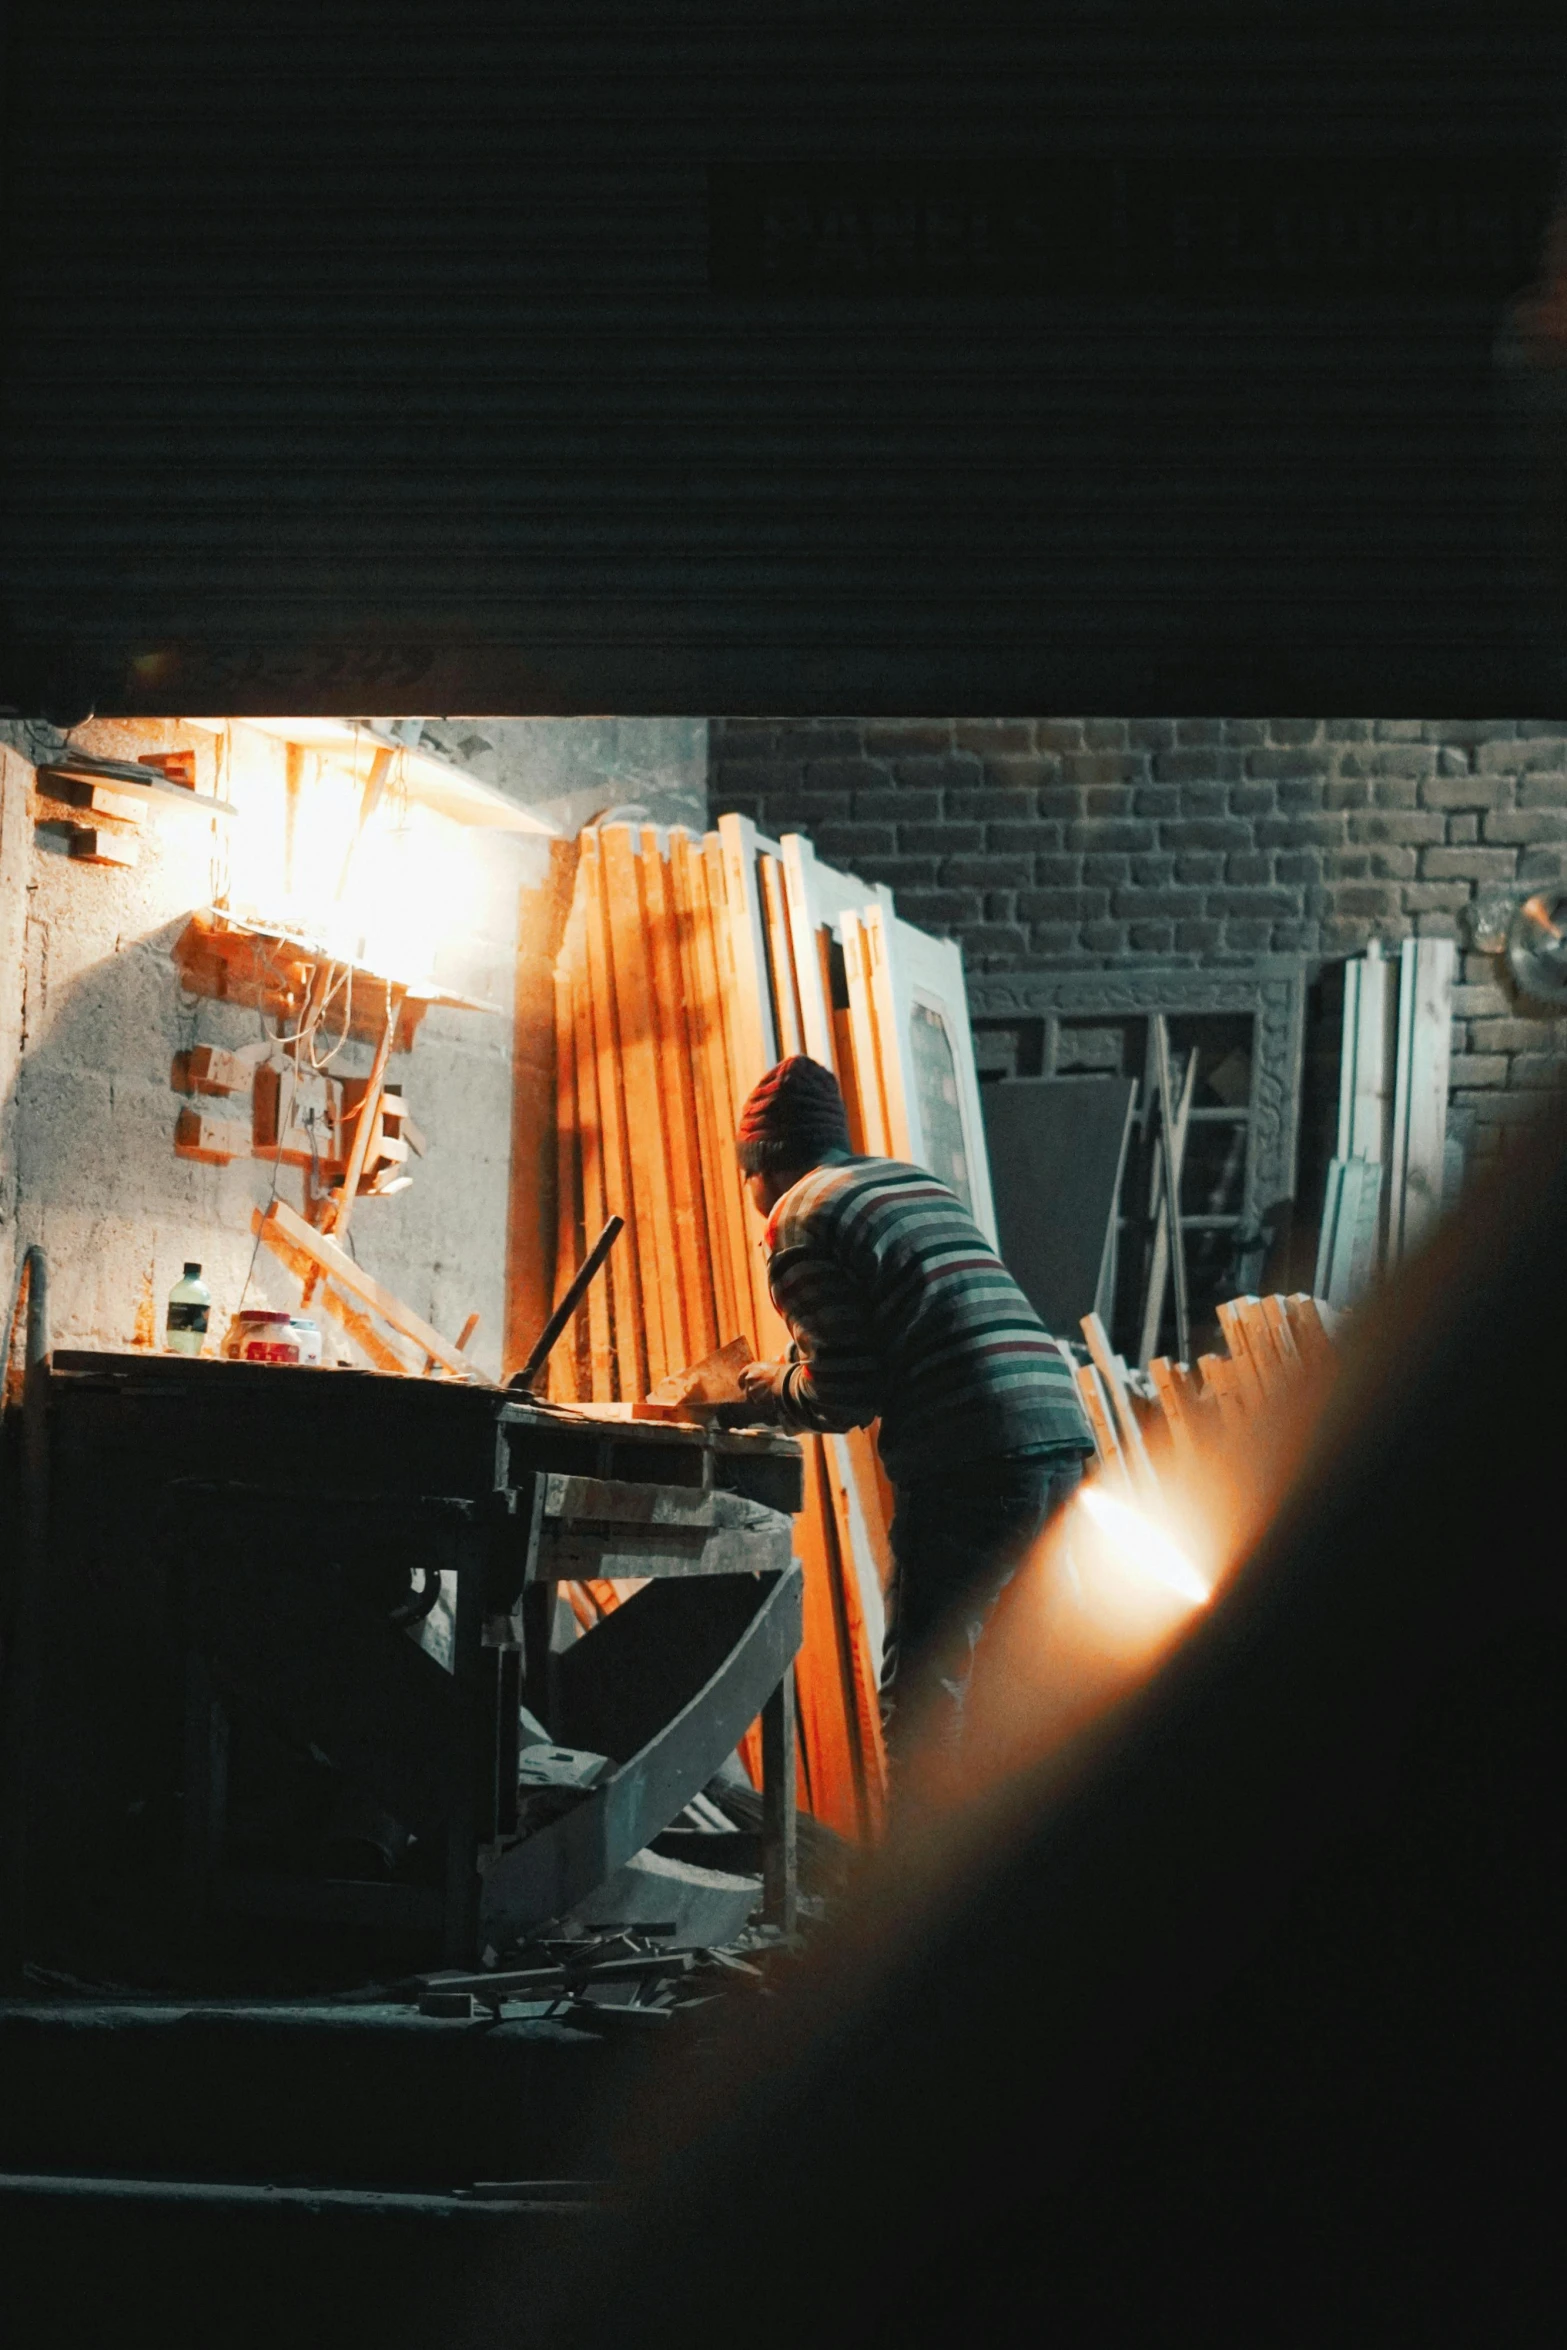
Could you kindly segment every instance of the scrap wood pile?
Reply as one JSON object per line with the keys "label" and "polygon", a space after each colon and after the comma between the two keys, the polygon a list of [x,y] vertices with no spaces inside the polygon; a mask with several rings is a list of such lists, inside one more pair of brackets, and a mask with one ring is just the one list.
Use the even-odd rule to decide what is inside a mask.
{"label": "scrap wood pile", "polygon": [[[799,1050],[808,1034],[840,1076],[856,1141],[885,1133],[885,1107],[875,1075],[875,1006],[856,988],[859,1058],[847,1018],[834,1019],[823,976],[824,942],[790,926],[783,856],[745,821],[729,815],[707,836],[613,823],[584,832],[556,973],[558,1299],[608,1216],[624,1218],[625,1233],[549,1361],[550,1398],[605,1409],[636,1410],[684,1369],[738,1338],[747,1354],[777,1359],[789,1341],[768,1289],[762,1225],[744,1191],[733,1139],[744,1098],[782,1051]],[[803,1439],[806,1494],[795,1537],[805,1577],[804,1643],[796,1668],[802,1804],[851,1838],[874,1831],[885,1799],[885,1764],[878,1710],[878,1663],[868,1622],[887,1583],[889,1497],[868,1431]]]}
{"label": "scrap wood pile", "polygon": [[1162,1356],[1149,1361],[1147,1378],[1154,1395],[1138,1394],[1124,1360],[1113,1352],[1098,1314],[1085,1317],[1082,1326],[1092,1360],[1076,1373],[1104,1472],[1136,1492],[1157,1493],[1162,1473],[1208,1472],[1246,1460],[1259,1461],[1287,1431],[1303,1407],[1330,1381],[1336,1359],[1333,1310],[1308,1294],[1237,1297],[1216,1309],[1228,1352],[1199,1355],[1195,1368]]}

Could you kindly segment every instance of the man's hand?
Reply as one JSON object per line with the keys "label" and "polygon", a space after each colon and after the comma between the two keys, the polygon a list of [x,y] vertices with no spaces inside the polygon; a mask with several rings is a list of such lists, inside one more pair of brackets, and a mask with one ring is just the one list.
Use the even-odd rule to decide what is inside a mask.
{"label": "man's hand", "polygon": [[740,1368],[738,1379],[744,1400],[722,1406],[713,1416],[719,1425],[734,1427],[774,1421],[777,1413],[778,1383],[787,1365],[754,1361]]}
{"label": "man's hand", "polygon": [[751,1402],[776,1401],[779,1381],[786,1365],[754,1361],[742,1367],[738,1374],[739,1383],[747,1400]]}

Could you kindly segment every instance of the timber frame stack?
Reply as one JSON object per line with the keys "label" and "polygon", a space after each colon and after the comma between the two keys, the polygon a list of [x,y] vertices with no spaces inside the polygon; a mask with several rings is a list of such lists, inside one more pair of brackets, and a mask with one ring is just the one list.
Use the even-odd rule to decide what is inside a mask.
{"label": "timber frame stack", "polygon": [[[627,1231],[549,1362],[552,1399],[628,1410],[662,1380],[739,1336],[763,1359],[781,1356],[789,1338],[768,1291],[763,1228],[743,1189],[734,1142],[739,1110],[754,1083],[783,1052],[807,1050],[838,1073],[857,1147],[887,1149],[887,1038],[878,1034],[872,989],[852,987],[850,1016],[832,1011],[831,942],[785,869],[801,863],[801,843],[764,843],[745,819],[725,815],[707,836],[614,823],[585,830],[554,982],[558,1094],[556,1300],[609,1213],[624,1217]],[[795,1537],[805,1577],[804,1642],[796,1667],[802,1796],[807,1809],[849,1838],[874,1834],[883,1814],[886,1774],[870,1623],[890,1579],[889,1496],[868,1430],[805,1439],[805,1498]],[[835,875],[871,909],[875,891]]]}
{"label": "timber frame stack", "polygon": [[1171,1476],[1178,1482],[1245,1461],[1255,1467],[1287,1431],[1301,1404],[1331,1381],[1337,1362],[1334,1309],[1311,1295],[1235,1298],[1217,1309],[1227,1352],[1201,1355],[1195,1367],[1164,1357],[1153,1358],[1147,1368],[1157,1401],[1149,1402],[1134,1391],[1125,1360],[1113,1352],[1099,1315],[1085,1316],[1082,1326],[1091,1360],[1077,1370],[1079,1388],[1093,1429],[1101,1474],[1135,1498],[1159,1499],[1162,1479]]}

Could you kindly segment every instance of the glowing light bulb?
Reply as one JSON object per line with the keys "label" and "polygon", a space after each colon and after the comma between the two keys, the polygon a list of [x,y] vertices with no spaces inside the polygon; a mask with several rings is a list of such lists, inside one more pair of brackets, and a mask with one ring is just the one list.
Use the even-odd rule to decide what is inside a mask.
{"label": "glowing light bulb", "polygon": [[1178,1546],[1145,1515],[1093,1485],[1081,1487],[1078,1500],[1102,1533],[1108,1538],[1121,1560],[1141,1574],[1158,1582],[1194,1606],[1207,1605],[1212,1590]]}

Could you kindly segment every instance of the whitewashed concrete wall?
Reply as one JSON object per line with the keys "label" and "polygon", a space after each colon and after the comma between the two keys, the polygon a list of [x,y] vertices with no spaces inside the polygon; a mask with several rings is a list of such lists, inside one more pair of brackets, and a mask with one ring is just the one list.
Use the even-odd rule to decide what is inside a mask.
{"label": "whitewashed concrete wall", "polygon": [[[157,1342],[166,1296],[187,1257],[202,1261],[214,1296],[214,1337],[246,1294],[251,1304],[297,1305],[297,1285],[251,1235],[251,1213],[270,1193],[274,1171],[255,1159],[208,1167],[175,1158],[172,1134],[183,1098],[170,1089],[173,1055],[197,1042],[237,1048],[261,1035],[259,1013],[182,993],[170,951],[191,913],[228,883],[243,897],[243,834],[261,847],[280,803],[251,737],[245,759],[232,760],[224,787],[240,811],[228,855],[213,822],[177,807],[145,819],[139,866],[129,871],[72,861],[58,803],[36,794],[28,729],[6,727],[0,819],[0,1256],[10,1295],[21,1248],[38,1239],[49,1253],[55,1344],[105,1349]],[[389,1067],[429,1144],[407,1193],[356,1203],[353,1240],[365,1267],[450,1336],[476,1308],[483,1318],[473,1352],[481,1367],[498,1374],[505,1319],[513,1080],[513,996],[519,909],[546,879],[547,840],[456,827],[460,909],[445,968],[496,1011],[430,1010],[411,1051]],[[572,785],[568,738],[552,739],[534,777],[516,744],[490,778],[520,802],[600,790],[601,740],[585,741],[590,780]],[[93,722],[72,737],[77,747],[117,757],[193,745],[208,779],[214,738],[167,721]],[[646,788],[666,750],[673,789],[705,758],[705,739],[678,758],[661,730],[626,776]],[[348,1044],[334,1073],[364,1074],[371,1048]],[[304,1176],[284,1168],[278,1190],[298,1207]],[[328,1322],[329,1340],[351,1357],[348,1341]],[[208,1103],[220,1115],[244,1106]]]}

